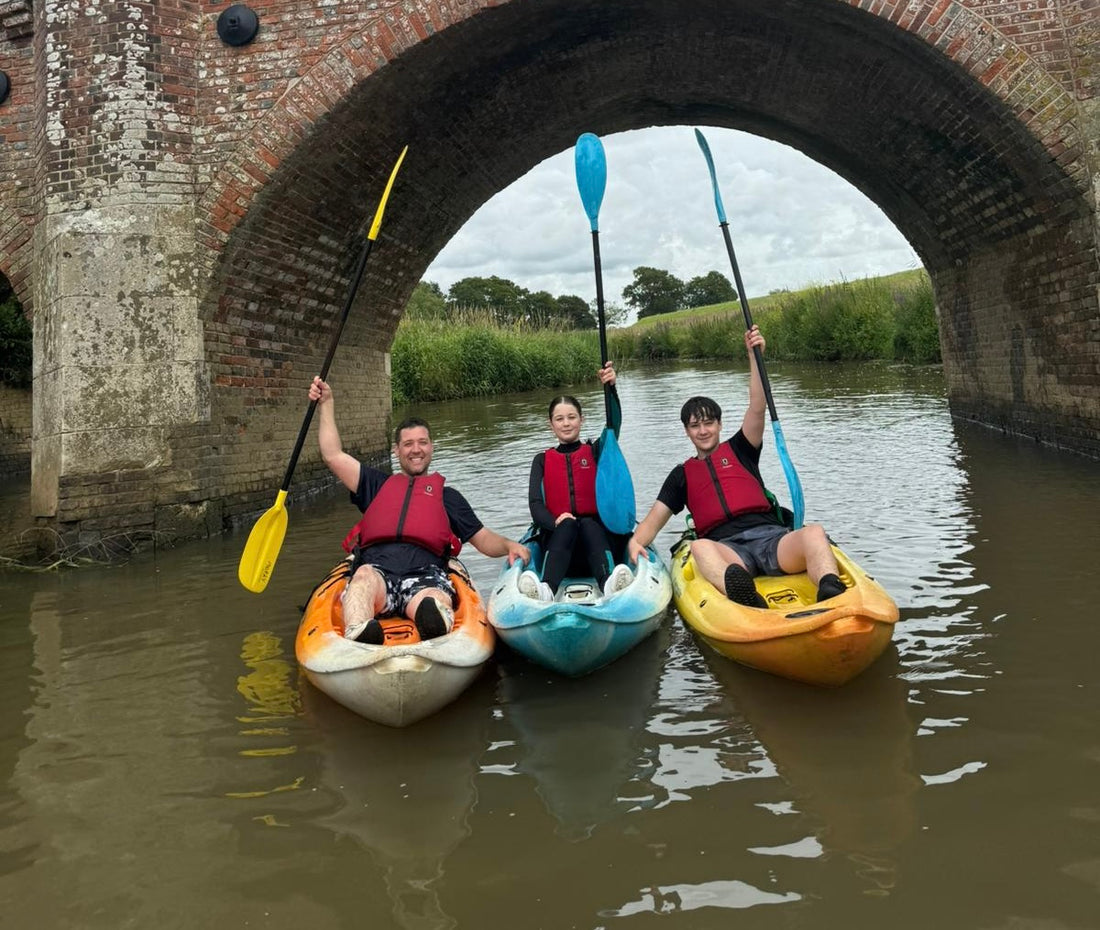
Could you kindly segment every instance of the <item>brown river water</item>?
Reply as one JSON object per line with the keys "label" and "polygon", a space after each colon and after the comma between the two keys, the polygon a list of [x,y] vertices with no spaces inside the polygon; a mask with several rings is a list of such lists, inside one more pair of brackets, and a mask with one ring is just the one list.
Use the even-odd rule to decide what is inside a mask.
{"label": "brown river water", "polygon": [[[951,421],[938,369],[775,366],[771,376],[787,442],[804,487],[808,513],[893,594],[902,611],[892,647],[867,673],[837,691],[816,690],[737,666],[702,647],[672,612],[662,631],[616,663],[581,680],[560,679],[502,651],[470,691],[439,715],[401,731],[370,724],[315,692],[296,667],[292,645],[302,603],[339,554],[339,541],[356,516],[344,494],[296,505],[273,580],[261,596],[239,587],[235,570],[249,527],[222,538],[139,554],[123,565],[0,578],[0,926],[18,928],[603,928],[1094,928],[1100,925],[1100,464]],[[419,407],[435,426],[436,464],[493,528],[515,536],[526,526],[526,477],[531,456],[550,442],[542,393]],[[745,399],[745,371],[700,367],[625,372],[623,444],[644,513],[669,468],[691,451],[676,416],[683,398],[707,392],[724,404],[730,433],[740,421]],[[768,429],[764,475],[782,498],[787,492]],[[466,563],[486,594],[499,565],[474,553]],[[587,388],[591,435],[603,425],[601,396]],[[658,540],[664,553],[678,535],[679,518]]]}

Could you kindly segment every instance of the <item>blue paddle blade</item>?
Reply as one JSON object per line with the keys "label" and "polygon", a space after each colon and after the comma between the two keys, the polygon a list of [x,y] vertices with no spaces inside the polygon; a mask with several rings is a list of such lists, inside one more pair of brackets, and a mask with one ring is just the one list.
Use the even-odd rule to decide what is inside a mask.
{"label": "blue paddle blade", "polygon": [[607,174],[606,161],[602,144],[598,137],[591,133],[584,133],[578,138],[575,148],[575,169],[579,193],[586,213],[589,219],[592,232],[598,232],[598,215],[606,187]]}
{"label": "blue paddle blade", "polygon": [[727,220],[718,185],[714,163],[709,146],[704,136],[699,130],[695,129],[695,136],[707,163],[713,190],[715,205],[720,224],[725,224]]}
{"label": "blue paddle blade", "polygon": [[596,498],[599,515],[607,530],[613,533],[626,535],[632,533],[636,524],[635,493],[630,472],[613,430],[606,426],[600,439],[600,455],[597,466],[596,483]]}
{"label": "blue paddle blade", "polygon": [[803,526],[804,512],[804,504],[803,491],[797,474],[790,457],[779,421],[777,419],[772,421],[777,450],[787,481],[791,497],[793,517],[793,528],[798,529]]}

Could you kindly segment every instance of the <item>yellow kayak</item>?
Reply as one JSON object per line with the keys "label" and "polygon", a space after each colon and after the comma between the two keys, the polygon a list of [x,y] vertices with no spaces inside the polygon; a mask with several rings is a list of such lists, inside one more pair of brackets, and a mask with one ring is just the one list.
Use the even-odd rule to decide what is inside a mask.
{"label": "yellow kayak", "polygon": [[886,591],[837,547],[832,547],[846,591],[821,603],[816,601],[816,588],[806,574],[756,577],[753,582],[768,606],[761,609],[733,603],[697,573],[687,537],[673,550],[671,570],[674,602],[684,621],[716,651],[738,662],[776,675],[816,685],[839,686],[851,680],[879,657],[888,645],[900,612]]}

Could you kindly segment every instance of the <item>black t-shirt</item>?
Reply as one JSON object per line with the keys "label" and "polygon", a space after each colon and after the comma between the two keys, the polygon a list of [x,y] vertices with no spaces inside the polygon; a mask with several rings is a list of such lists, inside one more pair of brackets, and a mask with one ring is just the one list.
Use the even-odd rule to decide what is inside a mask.
{"label": "black t-shirt", "polygon": [[[683,464],[676,465],[666,478],[656,498],[675,514],[680,513],[687,505],[687,487],[686,474]],[[774,524],[782,525],[773,511],[745,513],[738,515],[732,520],[718,525],[704,536],[709,539],[719,540],[751,527]],[[753,446],[740,429],[729,441],[741,464],[763,485],[758,465],[762,448],[754,446]]]}
{"label": "black t-shirt", "polygon": [[[363,561],[394,575],[416,574],[431,565],[445,566],[447,560],[436,556],[416,543],[395,542],[374,544],[363,550]],[[443,491],[443,502],[452,532],[464,543],[484,527],[469,504],[460,492],[445,484]],[[358,490],[350,495],[351,502],[364,512],[384,483],[392,475],[361,463]]]}

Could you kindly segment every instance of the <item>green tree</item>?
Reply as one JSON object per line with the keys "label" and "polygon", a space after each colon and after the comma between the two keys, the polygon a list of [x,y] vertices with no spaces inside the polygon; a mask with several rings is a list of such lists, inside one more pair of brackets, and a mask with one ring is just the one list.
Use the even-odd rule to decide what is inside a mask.
{"label": "green tree", "polygon": [[710,272],[705,275],[692,278],[685,286],[683,301],[685,306],[690,308],[704,306],[736,300],[737,296],[735,289],[728,279],[722,274],[716,270]]}
{"label": "green tree", "polygon": [[639,266],[633,270],[634,280],[623,289],[622,295],[626,303],[636,311],[639,319],[654,315],[673,312],[682,306],[685,285],[681,280],[667,271],[646,266]]}
{"label": "green tree", "polygon": [[509,322],[524,316],[523,297],[529,292],[512,281],[495,276],[483,277],[474,276],[462,279],[454,283],[448,291],[447,302],[452,310],[480,310],[490,312],[498,322]]}
{"label": "green tree", "polygon": [[595,329],[597,325],[596,316],[583,298],[575,295],[561,295],[556,300],[556,318],[562,320],[568,328],[581,330],[588,329]]}
{"label": "green tree", "polygon": [[[618,304],[605,302],[604,313],[605,321],[608,326],[621,326],[625,324],[629,315],[629,308]],[[596,310],[593,304],[593,314],[594,326],[599,325],[596,321]]]}
{"label": "green tree", "polygon": [[558,304],[557,298],[546,291],[528,292],[524,291],[520,301],[523,310],[522,319],[533,327],[544,328],[557,316]]}
{"label": "green tree", "polygon": [[406,305],[405,316],[410,319],[429,319],[438,320],[447,319],[448,311],[446,300],[439,285],[429,281],[421,281],[415,287]]}

